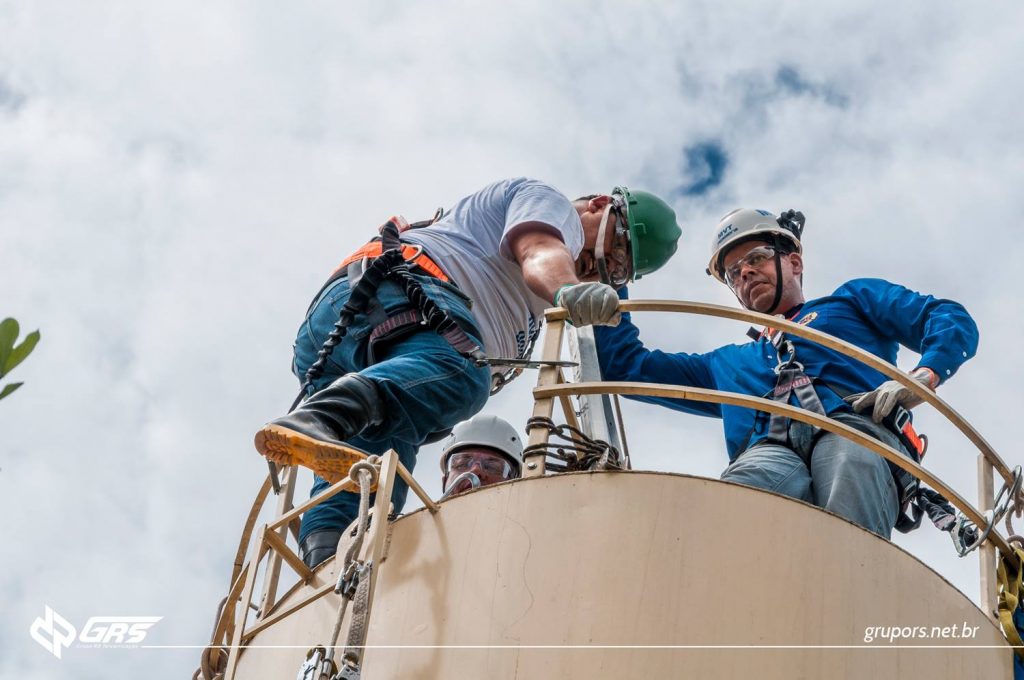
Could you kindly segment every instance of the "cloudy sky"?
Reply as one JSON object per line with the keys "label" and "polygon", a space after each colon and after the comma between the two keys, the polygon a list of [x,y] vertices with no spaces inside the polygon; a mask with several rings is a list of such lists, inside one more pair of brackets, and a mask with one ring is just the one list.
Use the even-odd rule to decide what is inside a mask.
{"label": "cloudy sky", "polygon": [[[941,393],[1012,463],[1022,461],[1015,435],[1021,402],[1020,237],[1022,158],[1021,3],[851,2],[661,2],[629,8],[622,2],[418,3],[117,2],[0,2],[0,313],[44,334],[37,351],[11,376],[27,384],[0,405],[0,509],[6,519],[0,586],[0,677],[189,677],[199,651],[69,649],[60,662],[31,641],[27,629],[47,604],[77,626],[93,615],[162,615],[146,642],[163,645],[202,645],[228,578],[239,530],[266,468],[251,446],[253,431],[288,405],[297,386],[289,371],[291,342],[310,297],[333,266],[394,212],[418,219],[495,179],[521,174],[546,179],[571,196],[624,184],[669,196],[685,229],[680,253],[664,270],[633,287],[633,297],[735,302],[703,272],[712,226],[731,207],[800,208],[806,215],[807,293],[821,296],[854,276],[878,276],[965,303],[982,329],[980,352]],[[636,467],[718,476],[726,461],[719,422],[631,404],[625,412]],[[637,316],[648,345],[692,352],[743,340],[743,325],[710,319]],[[967,440],[925,408],[917,421],[933,439],[928,464],[969,498],[975,498],[975,452]],[[957,560],[946,535],[927,527],[896,540],[977,600],[977,559]],[[528,416],[532,376],[496,397],[487,409],[521,425]],[[434,447],[423,449],[418,477],[435,494],[440,485]]]}

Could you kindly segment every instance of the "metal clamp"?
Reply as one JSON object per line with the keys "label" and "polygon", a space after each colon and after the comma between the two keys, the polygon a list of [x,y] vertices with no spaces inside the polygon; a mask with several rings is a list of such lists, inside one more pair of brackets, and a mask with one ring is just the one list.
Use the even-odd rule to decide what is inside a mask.
{"label": "metal clamp", "polygon": [[[1021,466],[1017,466],[1013,469],[1011,482],[1003,484],[995,499],[992,509],[985,512],[986,526],[980,530],[975,524],[959,513],[956,526],[951,534],[959,556],[963,557],[977,548],[988,538],[994,528],[1013,507],[1015,513],[1019,513],[1022,509],[1022,484],[1024,480]],[[969,543],[965,540],[973,531],[977,538]]]}
{"label": "metal clamp", "polygon": [[354,597],[357,588],[359,584],[360,576],[359,563],[353,560],[348,566],[345,573],[339,583],[339,587],[335,589],[336,593],[347,599]]}
{"label": "metal clamp", "polygon": [[347,661],[343,661],[342,665],[336,674],[331,677],[331,680],[360,680],[361,676],[361,667],[357,664],[352,664]]}
{"label": "metal clamp", "polygon": [[[794,369],[804,372],[804,366],[795,360],[796,354],[795,347],[791,340],[786,339],[781,344],[783,349],[778,351],[777,356],[777,365],[774,370],[776,376],[780,375],[783,370]],[[786,359],[782,360],[785,352]]]}
{"label": "metal clamp", "polygon": [[327,658],[327,653],[324,647],[314,647],[307,652],[306,659],[300,668],[296,680],[320,680],[325,676],[330,677],[336,673],[337,669],[332,659]]}

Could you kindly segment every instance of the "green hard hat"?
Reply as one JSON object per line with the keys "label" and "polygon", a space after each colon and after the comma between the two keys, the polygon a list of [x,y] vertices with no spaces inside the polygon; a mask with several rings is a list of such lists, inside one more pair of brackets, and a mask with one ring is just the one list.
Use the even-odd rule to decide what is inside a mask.
{"label": "green hard hat", "polygon": [[677,242],[683,232],[676,221],[676,213],[665,201],[651,193],[640,190],[630,190],[625,187],[615,187],[611,195],[620,201],[628,224],[635,280],[662,267],[677,250]]}

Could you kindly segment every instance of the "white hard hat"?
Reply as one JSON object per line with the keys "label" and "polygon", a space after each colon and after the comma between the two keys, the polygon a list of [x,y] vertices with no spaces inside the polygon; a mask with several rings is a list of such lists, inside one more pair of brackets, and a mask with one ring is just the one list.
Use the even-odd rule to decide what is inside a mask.
{"label": "white hard hat", "polygon": [[440,460],[442,473],[446,472],[446,465],[448,457],[459,449],[470,446],[481,446],[491,448],[505,455],[514,464],[517,475],[521,473],[523,461],[523,443],[516,429],[506,421],[495,416],[479,414],[456,425],[445,440]]}
{"label": "white hard hat", "polygon": [[781,239],[786,239],[792,246],[796,252],[802,254],[800,238],[803,226],[803,214],[793,211],[787,211],[780,219],[769,211],[745,208],[732,210],[722,218],[717,225],[711,246],[711,256],[706,272],[722,283],[726,282],[721,267],[721,260],[726,250],[740,242],[762,238],[770,243],[777,243]]}

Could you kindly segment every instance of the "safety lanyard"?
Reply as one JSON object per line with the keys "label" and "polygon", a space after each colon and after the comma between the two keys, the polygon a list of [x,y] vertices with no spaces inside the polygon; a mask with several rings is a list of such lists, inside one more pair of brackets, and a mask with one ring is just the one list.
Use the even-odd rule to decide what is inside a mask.
{"label": "safety lanyard", "polygon": [[[793,343],[780,332],[777,336],[779,341],[778,363],[775,369],[776,383],[771,393],[771,398],[777,402],[788,404],[791,395],[795,395],[798,403],[804,409],[823,416],[827,415],[822,403],[813,386],[814,379],[804,373],[804,366],[796,360],[796,352]],[[791,421],[789,417],[773,414],[769,418],[768,433],[769,441],[786,445],[788,441],[788,432]]]}

